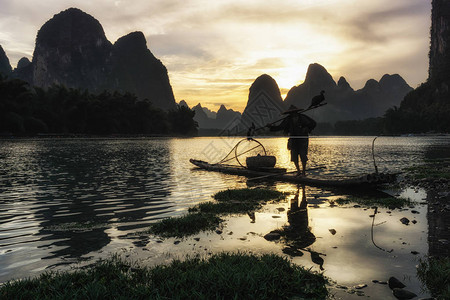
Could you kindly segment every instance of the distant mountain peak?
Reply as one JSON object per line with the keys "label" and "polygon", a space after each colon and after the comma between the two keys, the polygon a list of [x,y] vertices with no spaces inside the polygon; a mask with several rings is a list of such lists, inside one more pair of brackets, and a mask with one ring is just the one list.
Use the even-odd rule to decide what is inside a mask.
{"label": "distant mountain peak", "polygon": [[313,63],[308,66],[308,68],[304,82],[305,84],[314,85],[318,84],[320,81],[320,84],[326,87],[334,87],[336,84],[332,77],[325,68],[321,65],[317,63]]}
{"label": "distant mountain peak", "polygon": [[321,92],[321,90],[325,90],[325,98],[328,105],[311,112],[318,122],[334,122],[342,120],[359,119],[381,116],[388,108],[399,104],[402,99],[412,89],[399,74],[390,75],[385,74],[379,82],[373,79],[369,79],[361,90],[354,91],[345,78],[341,76],[336,84],[324,67],[316,63],[309,65],[305,81],[301,84],[290,89],[285,99],[285,103],[289,105],[293,104],[300,108],[309,106],[313,97]]}
{"label": "distant mountain peak", "polygon": [[263,75],[258,76],[252,84],[249,90],[249,99],[247,105],[251,104],[253,100],[255,100],[258,95],[263,90],[267,95],[271,97],[272,101],[282,104],[282,100],[281,93],[279,87],[277,83],[270,75],[266,74],[261,74]]}
{"label": "distant mountain peak", "polygon": [[114,47],[120,48],[122,47],[126,47],[127,51],[133,52],[136,51],[148,50],[147,47],[147,42],[145,37],[143,33],[139,31],[135,31],[128,34],[119,38],[114,44]]}
{"label": "distant mountain peak", "polygon": [[219,109],[218,112],[223,111],[227,111],[227,110],[224,104],[221,104]]}
{"label": "distant mountain peak", "polygon": [[384,87],[389,86],[409,87],[409,86],[403,78],[398,74],[388,75],[390,74],[387,74],[383,75],[379,82],[380,85]]}
{"label": "distant mountain peak", "polygon": [[279,92],[279,88],[276,82],[270,75],[266,74],[261,74],[263,75],[258,76],[252,84],[250,88],[250,92],[252,92],[252,90],[260,90],[262,89],[268,91],[266,92],[271,92],[278,89]]}
{"label": "distant mountain peak", "polygon": [[269,74],[263,74],[256,78],[249,90],[248,100],[240,121],[241,127],[246,128],[252,123],[259,127],[264,125],[278,117],[280,113],[286,109],[282,99],[280,90],[275,80]]}
{"label": "distant mountain peak", "polygon": [[43,25],[37,33],[36,44],[31,65],[18,68],[14,72],[16,77],[42,88],[47,88],[55,84],[61,84],[69,88],[86,89],[93,93],[98,93],[106,90],[132,93],[139,99],[148,99],[157,107],[164,109],[171,109],[175,107],[175,101],[167,70],[160,60],[155,57],[147,47],[147,42],[143,33],[139,31],[132,32],[118,39],[113,46],[106,38],[103,28],[99,21],[90,15],[77,8],[70,8],[56,14]]}
{"label": "distant mountain peak", "polygon": [[365,84],[364,88],[362,89],[372,89],[379,88],[379,82],[374,79],[369,79]]}
{"label": "distant mountain peak", "polygon": [[185,100],[181,100],[178,104],[179,106],[183,106],[184,107],[189,108],[189,107]]}
{"label": "distant mountain peak", "polygon": [[30,65],[31,63],[31,62],[27,57],[22,57],[19,61],[18,60],[17,69],[24,68]]}
{"label": "distant mountain peak", "polygon": [[288,106],[293,104],[299,107],[309,107],[312,97],[317,96],[323,89],[326,93],[326,98],[328,98],[329,92],[337,88],[337,86],[331,75],[323,66],[317,63],[309,64],[304,82],[297,86],[292,87],[289,91],[285,99],[285,102]]}
{"label": "distant mountain peak", "polygon": [[92,43],[98,46],[102,43],[106,43],[107,41],[103,28],[98,20],[77,8],[70,8],[55,15],[42,26],[37,35],[36,40],[36,44],[46,44],[52,47],[64,47]]}
{"label": "distant mountain peak", "polygon": [[349,90],[353,91],[353,90],[350,85],[345,78],[346,77],[341,76],[338,81],[337,84],[338,88],[340,88],[342,90]]}
{"label": "distant mountain peak", "polygon": [[12,70],[9,60],[6,54],[1,45],[0,46],[0,74],[6,75],[8,76],[11,74]]}

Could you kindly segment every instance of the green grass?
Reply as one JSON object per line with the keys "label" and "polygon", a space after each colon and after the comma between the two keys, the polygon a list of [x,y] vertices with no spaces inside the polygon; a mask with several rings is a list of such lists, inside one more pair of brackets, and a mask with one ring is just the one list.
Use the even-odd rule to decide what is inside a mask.
{"label": "green grass", "polygon": [[115,257],[97,263],[85,269],[80,269],[70,272],[60,272],[46,273],[34,279],[27,279],[7,283],[0,287],[0,299],[293,299],[327,299],[326,280],[322,275],[293,264],[285,258],[273,254],[260,256],[240,253],[233,254],[227,253],[212,255],[208,260],[197,257],[188,259],[184,261],[175,260],[170,265],[147,268],[133,266]]}
{"label": "green grass", "polygon": [[160,221],[156,223],[151,225],[150,232],[159,235],[163,237],[181,237],[186,236],[193,235],[205,230],[214,230],[223,220],[219,217],[214,214],[208,213],[203,213],[200,212],[196,213],[190,213],[180,217],[171,217]]}
{"label": "green grass", "polygon": [[379,206],[389,208],[400,208],[411,205],[416,204],[409,199],[403,198],[397,198],[393,197],[385,198],[373,198],[367,197],[369,198],[355,197],[349,197],[347,198],[340,198],[334,201],[339,205],[342,205],[350,203],[356,203],[366,207]]}
{"label": "green grass", "polygon": [[438,299],[450,299],[450,260],[449,256],[444,258],[435,258],[421,259],[418,266],[417,273],[418,277],[422,283],[426,285],[432,296]]}
{"label": "green grass", "polygon": [[199,233],[200,231],[213,230],[223,222],[220,216],[232,214],[241,214],[257,210],[266,202],[270,200],[279,200],[285,197],[284,193],[275,190],[256,188],[258,189],[250,189],[238,189],[221,191],[212,196],[217,202],[207,202],[199,204],[189,209],[187,214],[183,216],[164,219],[150,226],[149,232],[165,237],[184,237]]}

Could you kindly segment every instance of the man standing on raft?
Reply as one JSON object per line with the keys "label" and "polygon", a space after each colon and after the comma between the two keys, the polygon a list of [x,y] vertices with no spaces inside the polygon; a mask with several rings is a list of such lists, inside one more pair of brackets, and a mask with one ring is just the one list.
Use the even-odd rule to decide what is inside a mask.
{"label": "man standing on raft", "polygon": [[[266,126],[270,128],[270,131],[277,131],[282,130],[289,135],[288,144],[287,146],[291,153],[291,161],[295,164],[297,171],[297,176],[306,176],[306,166],[308,158],[307,156],[309,141],[309,134],[316,126],[316,122],[312,118],[300,113],[301,109],[299,109],[293,105],[291,105],[288,111],[282,114],[289,114],[280,124],[275,126],[270,124]],[[300,170],[299,163],[299,156],[302,163],[302,170]]]}

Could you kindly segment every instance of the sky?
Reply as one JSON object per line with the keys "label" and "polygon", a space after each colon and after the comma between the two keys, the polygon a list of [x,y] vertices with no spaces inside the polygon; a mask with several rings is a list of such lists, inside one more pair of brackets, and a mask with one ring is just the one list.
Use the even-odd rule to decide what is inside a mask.
{"label": "sky", "polygon": [[414,88],[426,80],[428,71],[429,31],[431,20],[431,0],[216,0],[47,0],[43,1],[27,0],[0,0],[0,43],[9,58],[11,64],[14,68],[21,57],[32,58],[36,34],[40,27],[55,14],[70,7],[76,7],[91,15],[101,23],[108,39],[113,43],[122,36],[134,31],[142,31],[146,37],[148,49],[167,67],[176,102],[184,100],[191,106],[200,103],[215,111],[223,104],[232,109],[242,111],[247,103],[249,86],[259,75],[268,74],[276,80],[284,97],[289,88],[303,83],[309,63],[318,63],[325,67],[336,81],[343,75],[354,89],[361,89],[367,80],[372,78],[378,81],[385,74],[399,74]]}

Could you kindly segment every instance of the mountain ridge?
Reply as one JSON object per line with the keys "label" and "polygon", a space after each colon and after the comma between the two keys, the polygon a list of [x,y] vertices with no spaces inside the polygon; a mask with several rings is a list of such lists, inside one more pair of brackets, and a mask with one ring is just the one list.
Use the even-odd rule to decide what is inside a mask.
{"label": "mountain ridge", "polygon": [[318,122],[328,122],[333,123],[337,121],[356,119],[362,119],[382,116],[387,109],[395,105],[399,105],[405,95],[412,90],[412,89],[399,74],[390,75],[385,73],[379,81],[372,79],[367,80],[363,88],[358,90],[354,90],[342,75],[336,83],[326,69],[318,63],[314,63],[309,65],[304,82],[297,86],[292,87],[289,91],[284,101],[286,105],[294,105],[300,108],[309,106],[312,97],[319,94],[321,90],[325,90],[325,101],[329,104],[314,112],[314,116]]}
{"label": "mountain ridge", "polygon": [[99,93],[105,90],[134,93],[139,99],[148,99],[157,107],[164,109],[174,109],[176,106],[166,67],[153,54],[147,47],[147,42],[143,33],[138,31],[130,33],[120,38],[113,44],[106,38],[102,25],[97,19],[77,8],[69,8],[55,15],[41,26],[37,33],[35,47],[31,63],[27,64],[25,60],[12,72],[12,76],[26,81],[32,85],[47,89],[54,84],[60,84],[69,88],[86,89],[93,93]]}

